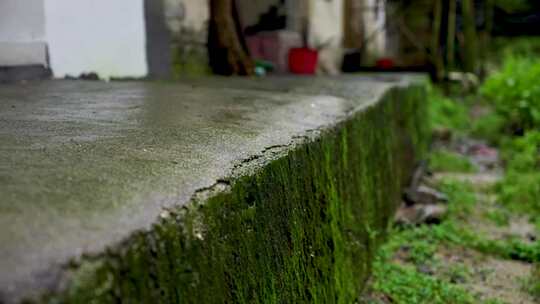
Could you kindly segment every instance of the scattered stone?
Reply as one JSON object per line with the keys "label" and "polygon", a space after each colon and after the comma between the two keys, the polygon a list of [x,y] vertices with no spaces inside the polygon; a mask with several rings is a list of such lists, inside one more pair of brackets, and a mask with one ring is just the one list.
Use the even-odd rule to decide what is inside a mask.
{"label": "scattered stone", "polygon": [[486,188],[492,186],[501,180],[502,176],[498,172],[470,173],[438,172],[431,177],[430,184],[436,184],[448,179],[471,184],[475,186],[476,189]]}
{"label": "scattered stone", "polygon": [[449,200],[446,195],[432,188],[423,184],[415,188],[408,188],[405,190],[404,197],[405,202],[410,205],[416,204],[427,205],[431,205],[441,203],[441,202],[445,203]]}
{"label": "scattered stone", "polygon": [[466,91],[472,91],[473,89],[478,87],[480,83],[478,76],[477,77],[474,73],[464,72],[450,72],[447,76],[448,80],[452,81],[453,82],[459,82],[462,86],[465,92]]}
{"label": "scattered stone", "polygon": [[424,274],[429,275],[434,275],[435,273],[433,269],[428,265],[424,264],[423,264],[417,266],[417,271]]}
{"label": "scattered stone", "polygon": [[451,132],[453,131],[448,128],[437,128],[433,130],[432,135],[433,139],[438,141],[449,142],[452,138],[453,133]]}
{"label": "scattered stone", "polygon": [[427,167],[425,162],[421,162],[417,167],[412,177],[410,185],[403,193],[403,200],[401,206],[395,216],[395,222],[399,225],[415,225],[424,223],[429,224],[433,224],[440,223],[447,211],[447,207],[440,203],[445,203],[449,200],[446,195],[425,184],[425,177],[428,173]]}
{"label": "scattered stone", "polygon": [[472,161],[481,166],[488,168],[494,168],[499,162],[499,153],[497,149],[489,147],[485,144],[481,143],[479,144],[475,144],[469,147],[467,154],[472,157]]}
{"label": "scattered stone", "polygon": [[426,224],[437,224],[441,222],[447,212],[447,208],[445,205],[437,204],[428,204],[430,205],[422,204],[408,205],[404,202],[398,210],[395,217],[395,222],[399,225],[416,225],[425,223]]}

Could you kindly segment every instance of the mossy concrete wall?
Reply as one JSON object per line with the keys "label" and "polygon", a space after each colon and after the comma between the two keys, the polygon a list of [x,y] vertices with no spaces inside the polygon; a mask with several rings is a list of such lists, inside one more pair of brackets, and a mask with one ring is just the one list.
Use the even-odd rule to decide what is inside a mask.
{"label": "mossy concrete wall", "polygon": [[308,135],[291,148],[268,158],[262,165],[254,159],[239,167],[235,177],[217,182],[214,186],[197,192],[189,204],[162,212],[159,222],[149,230],[136,233],[122,243],[97,256],[85,258],[71,265],[63,288],[42,298],[42,302],[59,303],[348,303],[353,303],[361,293],[369,273],[374,251],[385,236],[386,229],[400,198],[401,190],[409,175],[415,162],[425,151],[427,138],[424,87],[420,84],[390,89],[373,106],[355,112],[333,126],[312,136]]}

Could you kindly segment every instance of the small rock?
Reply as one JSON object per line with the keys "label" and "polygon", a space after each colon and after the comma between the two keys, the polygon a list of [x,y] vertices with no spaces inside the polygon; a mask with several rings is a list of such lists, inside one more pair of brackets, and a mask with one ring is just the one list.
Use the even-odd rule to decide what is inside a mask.
{"label": "small rock", "polygon": [[437,204],[418,204],[410,206],[404,203],[398,210],[395,216],[395,220],[397,224],[404,225],[431,224],[436,224],[441,222],[445,215],[447,211],[447,207],[445,205]]}
{"label": "small rock", "polygon": [[478,164],[486,167],[491,168],[495,167],[499,161],[499,153],[497,149],[488,146],[484,144],[475,144],[470,146],[467,152],[467,154],[471,155],[474,161]]}
{"label": "small rock", "polygon": [[418,272],[428,275],[434,275],[435,273],[433,269],[427,265],[425,264],[421,264],[416,267]]}
{"label": "small rock", "polygon": [[447,142],[451,140],[452,138],[452,130],[451,130],[448,128],[437,128],[433,130],[432,135],[433,139],[435,140]]}
{"label": "small rock", "polygon": [[405,190],[404,201],[410,205],[416,204],[429,205],[436,204],[440,202],[447,202],[448,200],[446,195],[432,188],[425,185],[420,185],[415,189],[409,188]]}
{"label": "small rock", "polygon": [[447,212],[447,207],[443,205],[437,204],[439,205],[425,205],[421,206],[420,211],[419,211],[421,215],[419,219],[421,223],[434,224],[440,223],[444,217]]}

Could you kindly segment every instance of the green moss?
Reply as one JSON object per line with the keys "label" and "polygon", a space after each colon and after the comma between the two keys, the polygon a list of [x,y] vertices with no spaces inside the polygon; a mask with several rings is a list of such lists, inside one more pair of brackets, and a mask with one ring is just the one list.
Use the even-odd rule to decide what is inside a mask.
{"label": "green moss", "polygon": [[253,173],[235,179],[227,190],[202,201],[193,201],[184,207],[172,210],[148,231],[133,236],[119,248],[114,248],[94,261],[84,261],[72,270],[73,279],[66,292],[48,296],[49,303],[112,303],[120,299],[126,303],[352,303],[359,295],[369,274],[375,250],[386,235],[385,231],[401,194],[401,188],[412,169],[415,155],[421,155],[426,151],[425,135],[428,131],[423,122],[424,92],[422,86],[390,91],[379,104],[359,113],[313,140],[299,145],[285,156],[272,161]]}
{"label": "green moss", "polygon": [[173,77],[176,79],[187,76],[202,76],[210,74],[210,70],[207,56],[206,52],[195,48],[186,49],[182,48],[177,48],[173,53]]}

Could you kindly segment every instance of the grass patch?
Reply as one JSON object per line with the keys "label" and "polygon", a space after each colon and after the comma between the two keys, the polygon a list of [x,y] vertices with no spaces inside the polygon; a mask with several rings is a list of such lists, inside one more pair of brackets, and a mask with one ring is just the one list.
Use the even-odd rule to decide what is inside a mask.
{"label": "grass patch", "polygon": [[434,304],[453,303],[457,304],[468,303],[476,303],[473,296],[463,289],[455,285],[428,275],[418,272],[414,267],[408,266],[402,266],[390,263],[383,259],[376,259],[374,275],[376,282],[372,288],[378,292],[383,293],[391,299],[392,303],[425,303]]}
{"label": "grass patch", "polygon": [[445,150],[437,150],[432,153],[429,157],[430,168],[435,171],[448,172],[452,172],[473,173],[477,171],[476,166],[466,157],[457,153]]}
{"label": "grass patch", "polygon": [[451,129],[451,130],[464,132],[469,127],[468,110],[465,104],[461,102],[443,96],[439,90],[433,87],[432,86],[429,90],[428,100],[429,98],[429,116],[431,129],[435,130],[440,129]]}
{"label": "grass patch", "polygon": [[506,173],[502,181],[498,183],[496,188],[500,202],[512,210],[530,215],[533,221],[540,221],[540,131],[526,132],[525,136],[506,140],[502,147],[502,156],[506,163]]}
{"label": "grass patch", "polygon": [[499,227],[508,226],[510,222],[510,214],[504,210],[498,209],[494,209],[488,211],[484,214],[486,218]]}
{"label": "grass patch", "polygon": [[473,186],[469,183],[449,179],[441,181],[438,188],[449,197],[449,211],[446,219],[440,225],[425,225],[395,228],[390,232],[388,241],[381,247],[375,260],[373,276],[374,281],[372,289],[378,293],[382,293],[394,303],[453,303],[457,304],[474,303],[498,303],[496,298],[482,302],[473,294],[464,289],[460,284],[467,281],[470,276],[469,269],[463,264],[454,265],[443,273],[438,275],[427,273],[422,268],[433,268],[444,261],[438,261],[435,254],[439,248],[450,247],[469,248],[486,255],[507,259],[512,259],[530,262],[540,262],[540,242],[533,244],[527,244],[517,240],[491,240],[480,234],[467,224],[467,220],[478,202]]}
{"label": "grass patch", "polygon": [[525,284],[525,290],[531,294],[536,300],[540,301],[540,263],[536,263],[535,267],[529,278]]}
{"label": "grass patch", "polygon": [[505,128],[506,122],[503,116],[493,111],[489,113],[478,118],[472,122],[470,132],[471,135],[477,138],[482,138],[493,144],[498,145],[501,140],[501,135],[505,132]]}

